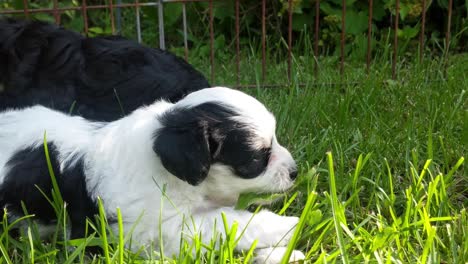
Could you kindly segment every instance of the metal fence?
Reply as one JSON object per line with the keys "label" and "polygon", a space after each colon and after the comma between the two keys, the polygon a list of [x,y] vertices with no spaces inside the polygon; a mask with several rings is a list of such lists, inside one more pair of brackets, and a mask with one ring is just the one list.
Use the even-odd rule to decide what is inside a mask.
{"label": "metal fence", "polygon": [[[140,43],[141,41],[140,8],[146,6],[153,6],[157,8],[158,14],[159,45],[161,49],[165,49],[164,19],[164,6],[169,4],[178,3],[182,4],[183,30],[185,54],[185,58],[187,61],[189,51],[187,37],[187,27],[186,4],[196,2],[208,2],[210,45],[211,83],[214,84],[216,69],[215,61],[213,11],[213,2],[235,1],[235,41],[236,63],[237,87],[249,87],[256,86],[256,84],[240,84],[240,43],[239,39],[240,25],[240,11],[239,13],[240,0],[161,0],[150,2],[142,2],[135,0],[131,3],[122,3],[121,0],[107,0],[107,5],[87,5],[86,0],[81,0],[81,6],[59,7],[58,0],[52,0],[53,4],[52,8],[29,8],[28,1],[23,0],[24,10],[0,10],[0,15],[13,14],[24,14],[27,18],[33,13],[45,13],[53,15],[57,24],[60,24],[60,17],[61,13],[71,10],[81,12],[84,20],[84,32],[88,34],[88,17],[87,12],[90,10],[107,9],[110,15],[110,21],[112,32],[116,33],[116,12],[119,19],[121,8],[133,8],[135,12],[137,38]],[[293,14],[293,0],[288,0],[288,4],[287,71],[288,81],[291,82],[291,74],[293,50],[292,41],[293,36],[292,32]],[[320,19],[320,0],[311,0],[315,5],[314,37],[313,44],[316,61],[314,71],[316,77],[319,71],[318,64],[319,53]],[[267,72],[266,53],[266,15],[267,0],[262,0],[261,28],[262,64],[262,83],[265,78]],[[346,0],[342,0],[340,58],[339,69],[342,77],[345,73],[345,54],[344,50],[345,44]],[[367,39],[366,63],[367,67],[367,73],[369,73],[371,63],[372,45],[372,20],[373,0],[369,0],[368,5],[369,9]],[[422,0],[422,6],[421,29],[419,37],[419,60],[422,60],[424,46],[425,44],[425,30],[427,7],[427,0]],[[444,53],[446,57],[448,53],[451,34],[450,30],[451,26],[453,0],[449,0],[447,12],[447,25],[445,33],[445,40]],[[398,61],[397,51],[398,47],[398,35],[394,34],[392,49],[392,78],[396,80],[397,76],[396,66]],[[399,25],[399,20],[400,0],[395,0],[395,10],[392,21],[393,32],[397,32]],[[283,86],[276,84],[267,84],[263,83],[262,86]]]}

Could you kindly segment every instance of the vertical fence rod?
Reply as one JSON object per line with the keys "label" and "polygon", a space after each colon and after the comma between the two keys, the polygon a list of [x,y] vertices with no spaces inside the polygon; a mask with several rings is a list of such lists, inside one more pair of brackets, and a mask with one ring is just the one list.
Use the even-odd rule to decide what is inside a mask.
{"label": "vertical fence rod", "polygon": [[23,11],[25,15],[26,18],[29,18],[30,14],[29,13],[28,2],[27,0],[23,0],[23,9],[24,9]]}
{"label": "vertical fence rod", "polygon": [[340,61],[340,74],[342,78],[344,74],[344,52],[345,36],[346,30],[345,26],[346,14],[346,0],[342,0],[342,4],[341,31],[340,53],[341,58]]}
{"label": "vertical fence rod", "polygon": [[287,71],[288,81],[291,82],[291,77],[292,57],[292,0],[288,0],[288,60]]}
{"label": "vertical fence rod", "polygon": [[366,68],[366,70],[368,75],[370,71],[371,51],[372,47],[371,46],[372,32],[372,28],[373,8],[373,0],[369,0],[369,8],[368,27],[367,46]]}
{"label": "vertical fence rod", "polygon": [[82,0],[82,11],[84,26],[84,31],[85,35],[88,35],[88,24],[87,11],[87,7],[86,0]]}
{"label": "vertical fence rod", "polygon": [[141,28],[140,13],[139,0],[136,0],[135,3],[136,4],[135,9],[136,23],[137,39],[138,43],[141,43],[142,41]]}
{"label": "vertical fence rod", "polygon": [[188,41],[187,24],[186,7],[186,3],[183,3],[182,6],[183,24],[184,45],[184,56],[186,61],[188,61]]}
{"label": "vertical fence rod", "polygon": [[394,31],[394,41],[393,50],[392,69],[392,79],[396,79],[396,67],[397,61],[398,41],[398,37],[399,9],[400,0],[396,0],[395,11]]}
{"label": "vertical fence rod", "polygon": [[214,65],[214,34],[213,21],[214,17],[213,12],[213,0],[210,0],[209,3],[209,18],[210,38],[210,55],[211,75],[211,84],[213,87],[214,83],[215,74]]}
{"label": "vertical fence rod", "polygon": [[[448,7],[448,11],[447,26],[445,42],[445,49],[444,53],[445,58],[445,62],[447,62],[449,49],[450,44],[451,30],[451,26],[452,10],[453,0],[449,0]],[[447,66],[447,63],[443,63],[445,64],[445,70]]]}
{"label": "vertical fence rod", "polygon": [[58,26],[60,23],[60,16],[58,10],[58,4],[57,0],[53,0],[53,13],[55,22]]}
{"label": "vertical fence rod", "polygon": [[158,19],[159,37],[159,43],[160,49],[164,50],[166,49],[165,44],[165,40],[164,23],[164,19],[163,0],[159,0],[158,5]]}
{"label": "vertical fence rod", "polygon": [[240,22],[239,0],[236,0],[235,3],[235,25],[236,37],[235,35],[236,41],[236,84],[238,88],[240,85],[240,42],[239,38],[240,32],[240,26],[239,24]]}
{"label": "vertical fence rod", "polygon": [[320,0],[315,0],[315,24],[314,43],[314,47],[315,65],[314,70],[315,78],[319,77],[318,76],[318,54],[319,34],[319,25],[320,21],[319,17],[320,13]]}
{"label": "vertical fence rod", "polygon": [[109,7],[111,22],[111,26],[112,34],[115,34],[115,22],[114,15],[113,4],[113,0],[109,0]]}
{"label": "vertical fence rod", "polygon": [[424,49],[424,43],[425,27],[426,9],[426,0],[422,0],[422,13],[421,30],[419,40],[419,62],[423,62],[422,61]]}
{"label": "vertical fence rod", "polygon": [[262,28],[262,40],[261,38],[262,44],[262,83],[263,85],[265,81],[266,69],[266,0],[262,0],[262,22],[261,20]]}

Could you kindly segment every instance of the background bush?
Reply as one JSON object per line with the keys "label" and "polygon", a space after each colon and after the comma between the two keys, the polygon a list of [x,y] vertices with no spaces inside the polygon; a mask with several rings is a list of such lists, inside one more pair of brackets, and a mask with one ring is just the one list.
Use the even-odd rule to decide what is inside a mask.
{"label": "background bush", "polygon": [[[349,57],[363,59],[367,48],[367,37],[368,1],[360,0],[346,0],[346,41],[345,52]],[[320,1],[320,53],[324,55],[338,55],[341,25],[342,0]],[[413,54],[418,48],[418,39],[421,28],[422,0],[400,0],[400,26],[397,33],[400,39],[399,54]],[[189,44],[191,51],[200,56],[209,56],[209,21],[208,2],[187,3],[187,16],[189,28]],[[426,27],[425,33],[426,41],[426,50],[439,55],[444,49],[444,41],[447,24],[447,16],[448,0],[427,0]],[[234,51],[235,31],[235,0],[230,1],[214,1],[214,13],[215,47],[217,51]],[[288,0],[267,0],[267,15],[266,20],[268,48],[286,51],[284,41],[287,37]],[[315,1],[301,0],[293,0],[293,30],[294,48],[299,51],[313,42],[313,33],[315,17]],[[395,6],[395,0],[374,0],[372,28],[373,32],[373,51],[378,50],[389,43],[394,33],[392,29]],[[258,46],[261,39],[261,1],[250,1],[242,0],[240,4],[240,44]],[[454,52],[468,52],[468,22],[467,17],[468,1],[453,1],[453,9],[450,50]],[[183,47],[182,18],[182,3],[169,3],[164,5],[165,34],[167,46],[177,50]],[[141,7],[142,38],[144,42],[152,46],[158,46],[158,16],[157,7]],[[88,10],[89,35],[111,34],[109,10]],[[128,37],[136,38],[135,19],[135,8],[122,8],[115,11],[118,32]],[[67,11],[62,13],[60,23],[66,27],[83,33],[83,19],[81,11]],[[22,0],[4,0],[0,8],[16,9],[20,10],[24,8]],[[29,8],[53,7],[53,0],[29,0]],[[59,1],[59,7],[74,6],[81,6],[81,1],[75,0]],[[54,21],[52,14],[37,13],[33,17],[44,20]],[[86,5],[108,4],[108,0],[88,0]],[[120,1],[113,0],[114,5]],[[133,1],[123,0],[124,3]]]}

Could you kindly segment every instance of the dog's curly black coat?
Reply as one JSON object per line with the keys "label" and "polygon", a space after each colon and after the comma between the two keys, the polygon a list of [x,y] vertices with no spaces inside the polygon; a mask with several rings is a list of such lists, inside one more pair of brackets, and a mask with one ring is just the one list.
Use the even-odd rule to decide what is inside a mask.
{"label": "dog's curly black coat", "polygon": [[141,45],[136,42],[116,36],[88,38],[76,33],[46,22],[8,18],[1,18],[0,23],[0,111],[9,108],[16,108],[39,104],[65,112],[70,112],[74,115],[79,115],[92,120],[109,121],[117,119],[143,105],[151,104],[154,100],[165,99],[174,103],[189,93],[210,86],[205,77],[182,59],[166,51]]}

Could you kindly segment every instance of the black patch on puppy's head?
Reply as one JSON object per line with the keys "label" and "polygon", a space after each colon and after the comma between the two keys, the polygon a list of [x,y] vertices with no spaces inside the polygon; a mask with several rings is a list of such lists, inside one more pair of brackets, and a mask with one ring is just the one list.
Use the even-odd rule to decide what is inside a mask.
{"label": "black patch on puppy's head", "polygon": [[170,173],[192,185],[198,185],[207,177],[211,164],[220,163],[230,166],[234,173],[242,178],[253,178],[261,174],[267,168],[270,153],[270,149],[254,149],[250,144],[254,136],[253,129],[246,124],[232,118],[236,116],[242,116],[236,110],[219,103],[205,103],[194,107],[178,107],[164,114],[160,119],[163,128],[156,131],[153,149],[159,156],[163,165]]}

